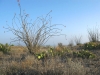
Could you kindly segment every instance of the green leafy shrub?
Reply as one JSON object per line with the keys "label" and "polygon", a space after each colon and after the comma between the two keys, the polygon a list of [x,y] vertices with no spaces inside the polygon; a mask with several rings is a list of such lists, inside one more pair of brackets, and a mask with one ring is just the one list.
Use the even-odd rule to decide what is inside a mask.
{"label": "green leafy shrub", "polygon": [[93,49],[99,49],[100,47],[100,43],[96,42],[90,42],[85,44],[84,45],[84,49],[92,50]]}
{"label": "green leafy shrub", "polygon": [[80,50],[82,51],[74,52],[73,51],[73,55],[78,57],[87,58],[95,58],[97,56],[91,52],[87,50]]}
{"label": "green leafy shrub", "polygon": [[6,43],[5,45],[0,43],[0,51],[2,51],[4,53],[8,53],[11,49],[10,45]]}

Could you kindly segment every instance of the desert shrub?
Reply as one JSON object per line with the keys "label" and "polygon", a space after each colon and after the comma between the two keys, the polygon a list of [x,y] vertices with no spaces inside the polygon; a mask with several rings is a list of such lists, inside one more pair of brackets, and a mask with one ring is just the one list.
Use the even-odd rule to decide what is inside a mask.
{"label": "desert shrub", "polygon": [[4,53],[8,53],[9,52],[11,48],[9,44],[5,43],[7,44],[1,44],[0,42],[0,51],[2,51]]}
{"label": "desert shrub", "polygon": [[75,41],[76,45],[80,45],[81,43],[81,35],[80,37],[76,37],[75,35]]}
{"label": "desert shrub", "polygon": [[93,49],[99,49],[100,47],[100,43],[96,42],[88,42],[90,43],[85,43],[84,45],[84,49],[92,50]]}
{"label": "desert shrub", "polygon": [[74,44],[73,40],[71,39],[69,42],[68,46],[73,46]]}
{"label": "desert shrub", "polygon": [[59,25],[60,26],[67,27],[61,24],[51,24],[51,22],[52,16],[51,18],[50,13],[53,11],[51,10],[44,18],[43,16],[39,17],[37,17],[37,18],[33,23],[31,18],[30,20],[29,14],[28,14],[24,11],[21,10],[21,6],[19,0],[18,0],[18,4],[19,8],[20,12],[19,10],[19,14],[17,17],[17,14],[15,14],[13,19],[12,20],[12,26],[11,26],[7,24],[7,27],[3,27],[8,30],[6,31],[10,31],[17,37],[12,41],[16,42],[14,41],[19,41],[25,44],[30,54],[34,55],[35,56],[37,50],[40,50],[40,47],[46,43],[52,36],[65,35],[60,33],[62,30],[56,27]]}
{"label": "desert shrub", "polygon": [[63,48],[63,44],[62,43],[58,43],[58,47]]}
{"label": "desert shrub", "polygon": [[99,29],[95,27],[96,28],[90,29],[88,29],[88,38],[90,42],[98,42],[100,37],[99,38],[100,32],[99,34]]}
{"label": "desert shrub", "polygon": [[73,55],[77,57],[85,58],[89,59],[87,58],[95,58],[97,56],[91,52],[87,50],[80,50],[82,51],[74,52],[73,51]]}

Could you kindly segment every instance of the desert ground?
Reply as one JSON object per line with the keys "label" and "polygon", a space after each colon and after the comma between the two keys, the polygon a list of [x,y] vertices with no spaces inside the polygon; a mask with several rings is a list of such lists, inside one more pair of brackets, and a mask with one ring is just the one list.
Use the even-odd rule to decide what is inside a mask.
{"label": "desert ground", "polygon": [[44,52],[49,55],[44,58],[39,59],[36,57],[35,57],[29,53],[26,47],[18,46],[11,46],[11,50],[8,53],[4,54],[1,50],[0,53],[0,75],[100,75],[100,49],[94,50],[96,49],[90,50],[88,51],[94,54],[95,54],[95,58],[87,58],[83,57],[85,58],[79,57],[74,55],[74,52],[77,52],[83,50],[83,45],[79,45],[75,46],[63,46],[63,48],[56,46],[58,47],[53,48],[52,49],[56,52],[54,53],[61,52],[64,47],[65,49],[65,50],[62,55],[56,54],[54,56],[50,55],[49,51],[51,48],[47,47],[40,47],[42,48],[38,51],[37,52],[38,54],[42,52]]}

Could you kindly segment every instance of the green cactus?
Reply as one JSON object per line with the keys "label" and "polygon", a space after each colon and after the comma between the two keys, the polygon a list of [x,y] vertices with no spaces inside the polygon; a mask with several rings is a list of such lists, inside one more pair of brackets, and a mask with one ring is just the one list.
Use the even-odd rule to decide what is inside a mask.
{"label": "green cactus", "polygon": [[84,49],[92,50],[93,49],[99,49],[100,47],[100,43],[96,42],[88,42],[90,43],[85,43],[84,45]]}
{"label": "green cactus", "polygon": [[91,52],[87,50],[80,50],[82,51],[74,52],[73,51],[73,55],[78,57],[87,58],[87,59],[90,58],[95,58],[97,56]]}
{"label": "green cactus", "polygon": [[46,57],[46,53],[44,52],[36,54],[37,59],[40,59],[38,60],[43,59]]}
{"label": "green cactus", "polygon": [[5,45],[0,43],[0,51],[2,51],[4,53],[8,53],[11,49],[10,45],[7,43]]}

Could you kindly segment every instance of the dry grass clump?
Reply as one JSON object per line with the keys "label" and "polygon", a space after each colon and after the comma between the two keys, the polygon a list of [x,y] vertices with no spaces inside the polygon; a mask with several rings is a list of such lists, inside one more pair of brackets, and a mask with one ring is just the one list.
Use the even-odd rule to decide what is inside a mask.
{"label": "dry grass clump", "polygon": [[[69,74],[70,73],[69,75],[85,75],[86,73],[86,69],[82,64],[80,61],[76,62],[75,62],[71,60],[69,60],[68,63],[69,66],[70,64],[69,72],[70,70]],[[72,71],[74,72],[71,72]]]}
{"label": "dry grass clump", "polygon": [[64,62],[66,63],[61,62],[60,58],[58,57],[53,58],[55,57],[53,57],[49,59],[43,60],[45,61],[39,60],[35,58],[31,55],[27,55],[24,60],[19,61],[19,62],[14,60],[10,61],[4,61],[0,62],[0,74],[3,75],[85,75],[86,71],[82,64],[80,63],[82,62],[74,62],[68,58],[68,61]]}

